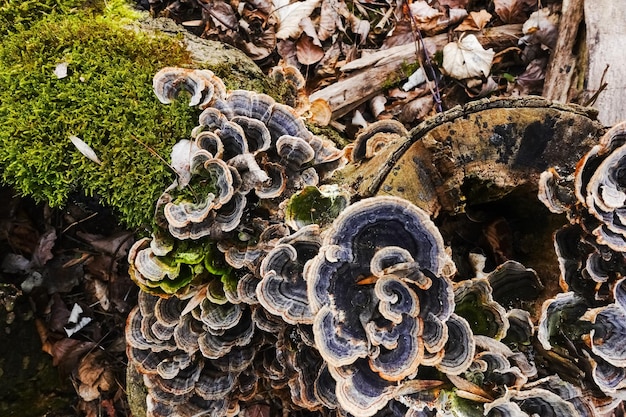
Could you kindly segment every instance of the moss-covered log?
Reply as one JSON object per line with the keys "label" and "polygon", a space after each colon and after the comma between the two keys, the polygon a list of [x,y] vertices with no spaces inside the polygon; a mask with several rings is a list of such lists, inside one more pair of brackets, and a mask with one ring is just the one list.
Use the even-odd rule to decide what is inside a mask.
{"label": "moss-covered log", "polygon": [[[243,87],[270,91],[269,84],[255,64],[238,51],[216,43],[205,42],[177,32],[176,27],[163,22],[148,25],[144,16],[118,1],[103,3],[85,3],[74,0],[53,3],[28,2],[17,5],[11,0],[0,1],[0,32],[4,35],[0,51],[0,169],[3,181],[21,193],[54,206],[63,206],[74,191],[96,197],[118,212],[121,221],[132,227],[151,224],[153,202],[174,177],[168,166],[153,154],[168,160],[171,147],[176,141],[186,137],[197,123],[198,110],[179,101],[169,106],[162,105],[152,92],[152,76],[164,66],[192,66],[212,69],[225,79],[229,88]],[[103,162],[100,166],[86,158],[70,143],[69,136],[77,136],[89,145]],[[62,74],[56,69],[67,67],[67,75]]]}

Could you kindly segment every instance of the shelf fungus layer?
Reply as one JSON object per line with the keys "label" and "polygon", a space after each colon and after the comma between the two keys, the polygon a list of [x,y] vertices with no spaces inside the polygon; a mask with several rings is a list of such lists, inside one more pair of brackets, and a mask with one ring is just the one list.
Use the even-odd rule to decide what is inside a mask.
{"label": "shelf fungus layer", "polygon": [[373,415],[395,397],[403,383],[415,378],[420,366],[438,367],[444,373],[459,374],[468,367],[474,354],[474,341],[468,322],[454,314],[454,295],[451,281],[443,275],[449,271],[450,261],[438,230],[423,211],[405,200],[393,197],[375,197],[355,203],[342,212],[327,231],[318,254],[306,265],[305,272],[311,309],[314,313],[313,330],[316,345],[337,384],[336,395],[340,406],[353,415]]}
{"label": "shelf fungus layer", "polygon": [[626,252],[626,123],[620,123],[612,128],[601,138],[600,143],[592,148],[581,160],[576,171],[575,186],[576,196],[601,223],[592,231],[599,243],[609,246],[613,251]]}

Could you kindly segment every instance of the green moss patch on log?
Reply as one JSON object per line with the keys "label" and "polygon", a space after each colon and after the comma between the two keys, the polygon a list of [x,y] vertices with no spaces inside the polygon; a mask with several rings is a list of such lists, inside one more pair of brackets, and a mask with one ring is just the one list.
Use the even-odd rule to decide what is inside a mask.
{"label": "green moss patch on log", "polygon": [[[162,105],[152,91],[152,76],[165,66],[201,67],[180,37],[138,30],[139,25],[129,23],[141,16],[117,0],[104,3],[65,0],[55,5],[48,2],[26,2],[21,10],[13,0],[0,0],[0,32],[3,38],[0,48],[0,170],[2,180],[20,193],[48,203],[54,207],[63,207],[71,193],[80,192],[99,198],[102,203],[116,210],[120,220],[128,226],[151,225],[154,203],[162,191],[175,178],[170,169],[139,142],[143,143],[168,161],[172,145],[182,138],[188,138],[192,128],[197,124],[198,109],[189,107],[183,99],[171,105]],[[77,136],[89,145],[102,161],[102,166],[94,163],[81,154],[70,141],[70,136]],[[58,64],[67,64],[67,76],[59,79],[54,72]]]}

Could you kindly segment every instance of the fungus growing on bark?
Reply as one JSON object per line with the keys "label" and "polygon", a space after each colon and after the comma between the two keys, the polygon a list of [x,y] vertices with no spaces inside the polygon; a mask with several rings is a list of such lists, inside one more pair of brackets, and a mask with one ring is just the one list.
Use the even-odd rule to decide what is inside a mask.
{"label": "fungus growing on bark", "polygon": [[455,285],[455,313],[463,317],[469,322],[474,334],[488,336],[497,340],[502,339],[507,333],[509,325],[505,309],[493,299],[491,286],[488,279],[484,278],[475,278],[470,280],[464,280]]}
{"label": "fungus growing on bark", "polygon": [[256,289],[257,298],[262,306],[274,315],[281,316],[288,324],[312,324],[313,316],[309,306],[307,295],[307,285],[303,275],[305,263],[316,255],[321,245],[321,239],[319,235],[319,227],[315,225],[308,225],[292,235],[287,236],[279,240],[277,245],[268,253],[261,263],[259,274],[262,278]]}

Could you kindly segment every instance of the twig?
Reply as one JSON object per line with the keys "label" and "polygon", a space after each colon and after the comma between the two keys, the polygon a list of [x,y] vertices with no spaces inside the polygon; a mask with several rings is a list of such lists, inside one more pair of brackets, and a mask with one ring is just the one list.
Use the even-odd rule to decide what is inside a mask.
{"label": "twig", "polygon": [[431,61],[419,28],[409,6],[405,2],[406,10],[411,20],[411,26],[414,39],[415,39],[414,44],[416,48],[416,55],[421,67],[425,69],[425,73],[432,78],[433,83],[428,83],[428,88],[430,89],[436,108],[437,112],[443,112],[440,92],[438,84],[437,75]]}
{"label": "twig", "polygon": [[599,86],[598,90],[582,105],[586,107],[593,105],[598,98],[600,94],[603,90],[605,90],[608,85],[608,83],[604,82],[605,77],[609,68],[609,67],[608,63],[605,68],[601,77],[600,84],[600,88]]}

